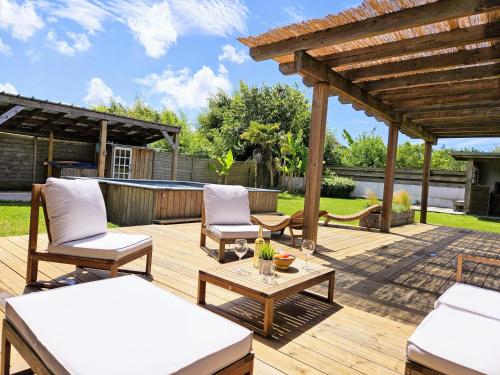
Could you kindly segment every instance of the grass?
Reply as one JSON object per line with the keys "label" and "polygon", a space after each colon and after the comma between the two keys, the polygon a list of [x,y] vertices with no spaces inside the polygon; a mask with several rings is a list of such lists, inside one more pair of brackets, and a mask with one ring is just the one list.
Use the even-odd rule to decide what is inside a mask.
{"label": "grass", "polygon": [[[30,202],[0,202],[0,237],[6,236],[25,235],[29,233],[30,209]],[[42,211],[40,211],[39,233],[45,233],[46,229]],[[108,223],[108,227],[118,227],[114,224]]]}
{"label": "grass", "polygon": [[[469,229],[488,232],[500,233],[500,220],[484,218],[468,215],[457,215],[441,213],[429,212],[427,222],[430,224]],[[349,215],[366,208],[366,199],[354,199],[332,198],[322,197],[320,201],[320,208],[339,215]],[[303,203],[304,199],[302,195],[291,194],[287,193],[281,193],[278,202],[278,211],[282,212],[286,214],[291,214],[299,210],[303,209]],[[418,222],[420,218],[420,212],[417,210],[415,220]],[[355,222],[350,224],[357,224]]]}

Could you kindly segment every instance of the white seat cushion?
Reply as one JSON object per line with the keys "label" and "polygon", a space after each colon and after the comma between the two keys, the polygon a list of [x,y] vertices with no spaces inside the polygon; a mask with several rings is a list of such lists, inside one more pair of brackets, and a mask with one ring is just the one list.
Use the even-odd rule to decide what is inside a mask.
{"label": "white seat cushion", "polygon": [[435,303],[436,308],[442,305],[448,305],[456,308],[499,320],[500,320],[500,293],[495,291],[461,283],[457,283],[448,289]]}
{"label": "white seat cushion", "polygon": [[[208,225],[207,228],[209,231],[215,234],[219,237],[223,239],[255,239],[258,237],[259,227],[258,225],[254,225]],[[271,238],[271,231],[263,228],[263,238]]]}
{"label": "white seat cushion", "polygon": [[50,229],[51,239],[54,244],[59,244],[96,235],[107,231],[107,221],[105,203],[98,182],[94,180],[68,180],[64,179],[48,178],[44,188],[47,212],[50,223]]}
{"label": "white seat cushion", "polygon": [[208,184],[204,186],[203,198],[205,213],[205,222],[207,225],[216,224],[228,224],[232,225],[241,224],[251,224],[248,191],[242,186],[218,185]]}
{"label": "white seat cushion", "polygon": [[145,235],[137,235],[110,232],[74,241],[64,243],[57,245],[49,242],[48,249],[49,253],[101,259],[114,260],[120,259],[139,250],[152,245],[152,240],[151,236]]}
{"label": "white seat cushion", "polygon": [[497,341],[500,336],[500,321],[442,305],[430,313],[420,324],[408,340],[407,349],[407,357],[413,361],[445,374],[462,375],[481,374],[500,375],[500,346]]}
{"label": "white seat cushion", "polygon": [[178,374],[207,374],[215,372],[244,357],[251,350],[252,334],[249,330],[182,299],[136,276],[127,276],[49,290],[6,299],[6,316],[54,374],[108,375],[129,375],[144,374],[153,375]]}

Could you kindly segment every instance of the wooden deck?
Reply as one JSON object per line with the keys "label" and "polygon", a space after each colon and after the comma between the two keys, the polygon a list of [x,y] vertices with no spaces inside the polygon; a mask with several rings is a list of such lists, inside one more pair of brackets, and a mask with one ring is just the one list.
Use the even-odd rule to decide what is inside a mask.
{"label": "wooden deck", "polygon": [[[404,374],[405,343],[415,326],[431,308],[435,298],[454,282],[455,256],[461,252],[498,258],[500,254],[500,235],[416,224],[395,229],[392,234],[320,227],[317,253],[314,261],[337,268],[336,304],[332,305],[301,295],[295,295],[277,304],[274,336],[269,340],[255,335],[253,347],[256,355],[255,374],[266,374]],[[199,223],[164,225],[151,225],[116,229],[128,233],[143,233],[153,235],[154,241],[153,275],[154,283],[194,303],[197,290],[197,273],[200,268],[214,267],[218,263],[198,247]],[[3,298],[33,291],[25,286],[27,236],[0,237],[0,317],[3,317]],[[214,286],[208,286],[206,300],[246,319],[262,320],[261,305]],[[45,279],[69,283],[89,281],[108,276],[105,272],[90,270],[76,270],[70,266],[41,263],[40,270]],[[465,263],[466,282],[500,290],[500,268]],[[288,239],[287,235],[274,239],[277,246],[287,248]],[[15,370],[26,368],[21,358],[14,355]],[[236,260],[234,254],[226,253],[227,261]],[[43,235],[39,242],[42,247],[47,242]],[[208,246],[216,250],[215,244],[208,239]],[[144,266],[140,259],[135,265],[138,269]],[[296,250],[290,250],[301,257]]]}

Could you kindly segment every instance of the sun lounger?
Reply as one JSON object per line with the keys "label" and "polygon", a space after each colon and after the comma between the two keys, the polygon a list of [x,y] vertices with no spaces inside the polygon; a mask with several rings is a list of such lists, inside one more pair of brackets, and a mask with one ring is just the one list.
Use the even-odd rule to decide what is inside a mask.
{"label": "sun lounger", "polygon": [[[248,192],[244,187],[240,186],[218,185],[209,184],[204,187],[203,197],[202,218],[200,240],[200,246],[205,250],[207,236],[219,244],[218,257],[218,261],[222,263],[224,261],[225,245],[233,243],[237,239],[245,239],[252,243],[258,236],[259,226],[252,224],[250,217],[250,212]],[[271,232],[264,229],[264,238],[270,238]]]}
{"label": "sun lounger", "polygon": [[[435,307],[420,324],[408,340],[407,347],[407,356],[406,375],[419,375],[450,374],[457,375],[500,374],[500,346],[497,341],[500,336],[500,293],[465,284],[457,283],[448,289],[435,303]],[[459,256],[457,278],[461,280],[461,268],[463,256]],[[484,262],[485,258],[466,256],[469,261]],[[499,260],[491,259],[486,263],[495,264],[500,264]]]}
{"label": "sun lounger", "polygon": [[39,374],[122,375],[143,374],[154,375],[177,374],[251,374],[253,365],[252,342],[252,332],[222,317],[186,301],[136,276],[129,275],[122,277],[81,284],[6,299],[6,316],[3,322],[2,343],[2,375],[9,374],[11,345],[17,350],[33,371]]}
{"label": "sun lounger", "polygon": [[[150,274],[152,258],[152,240],[150,235],[136,235],[108,232],[105,203],[97,181],[93,180],[70,180],[49,178],[46,184],[33,184],[32,194],[27,271],[26,279],[28,284],[38,284],[38,261],[44,261],[71,264],[80,267],[86,267],[107,270],[111,271],[111,276],[115,277],[118,273],[119,267],[143,256],[147,256],[145,272],[119,270],[129,272]],[[39,215],[39,209],[42,205],[49,241],[49,245],[45,251],[37,250]]]}
{"label": "sun lounger", "polygon": [[[292,246],[295,246],[295,239],[301,237],[301,235],[293,231],[295,230],[302,230],[304,225],[304,211],[300,210],[289,216],[252,215],[251,219],[254,224],[260,225],[264,228],[270,231],[275,232],[279,232],[283,233],[286,228],[288,228],[290,233],[291,241]],[[327,211],[319,211],[318,219],[327,214]]]}
{"label": "sun lounger", "polygon": [[370,214],[375,213],[380,213],[381,209],[381,205],[373,205],[365,209],[353,214],[349,215],[338,215],[331,213],[327,213],[325,216],[326,219],[323,225],[327,226],[331,220],[336,221],[347,222],[357,220],[363,220],[366,227],[369,231],[371,230],[367,220],[366,219]]}

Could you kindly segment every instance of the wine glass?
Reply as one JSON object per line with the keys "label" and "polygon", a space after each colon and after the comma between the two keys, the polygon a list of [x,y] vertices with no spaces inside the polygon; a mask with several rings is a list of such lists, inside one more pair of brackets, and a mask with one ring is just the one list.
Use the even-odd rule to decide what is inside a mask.
{"label": "wine glass", "polygon": [[315,242],[311,240],[305,239],[302,242],[302,251],[306,258],[306,264],[304,268],[302,268],[308,271],[312,270],[309,266],[309,260],[310,258],[313,254],[315,250]]}
{"label": "wine glass", "polygon": [[[242,258],[245,254],[246,254],[248,249],[247,244],[247,240],[243,239],[236,239],[235,242],[234,247],[234,251],[237,256],[238,256],[239,260],[240,262]],[[244,269],[241,267],[236,268],[237,275],[244,275],[245,273]]]}

